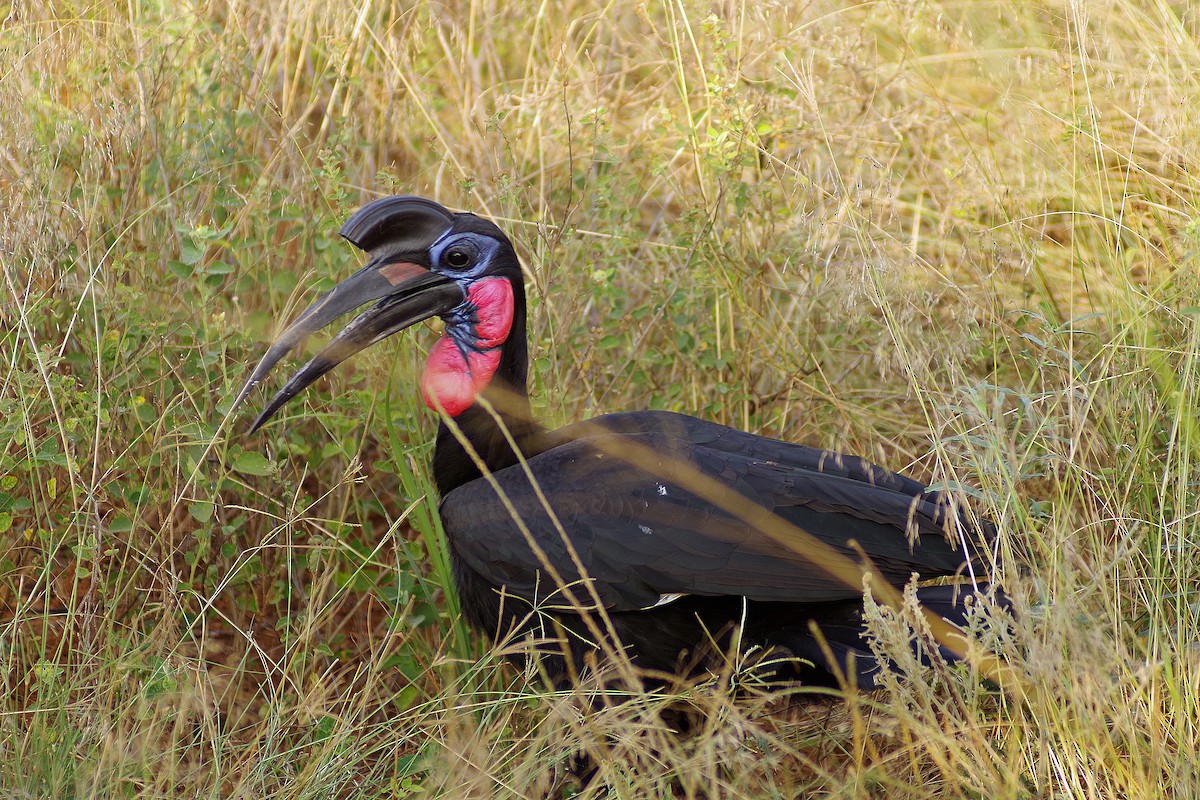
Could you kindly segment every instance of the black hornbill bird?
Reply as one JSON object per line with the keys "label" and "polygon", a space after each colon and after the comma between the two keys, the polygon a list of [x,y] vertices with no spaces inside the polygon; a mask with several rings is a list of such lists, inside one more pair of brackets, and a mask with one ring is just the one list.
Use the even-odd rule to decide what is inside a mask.
{"label": "black hornbill bird", "polygon": [[[598,646],[621,647],[638,668],[672,674],[695,671],[733,647],[768,655],[776,677],[829,684],[837,674],[870,688],[878,668],[862,623],[864,574],[872,576],[876,596],[920,578],[970,573],[981,566],[994,530],[987,522],[972,526],[944,494],[858,458],[770,439],[676,413],[643,411],[610,414],[549,432],[532,421],[527,393],[526,303],[521,266],[511,242],[494,223],[469,213],[452,213],[437,203],[417,197],[388,197],[371,202],[347,220],[340,234],[370,255],[369,263],[316,301],[283,332],[251,374],[239,402],[284,355],[333,319],[371,302],[283,387],[253,424],[256,429],[306,386],[358,351],[437,314],[445,321],[444,333],[431,349],[421,385],[425,402],[441,414],[432,467],[458,591],[467,621],[491,636],[529,632],[556,637],[560,647],[543,662],[556,678],[580,667]],[[916,594],[926,612],[958,624],[979,584],[921,587]]]}

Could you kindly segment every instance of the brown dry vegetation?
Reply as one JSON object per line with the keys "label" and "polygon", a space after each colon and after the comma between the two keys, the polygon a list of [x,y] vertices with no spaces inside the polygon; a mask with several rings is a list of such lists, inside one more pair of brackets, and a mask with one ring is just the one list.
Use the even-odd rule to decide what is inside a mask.
{"label": "brown dry vegetation", "polygon": [[[543,4],[200,0],[188,2],[0,3],[0,682],[0,794],[16,797],[567,797],[577,790],[568,768],[581,751],[601,765],[583,797],[1187,798],[1200,796],[1200,624],[1198,358],[1200,343],[1200,13],[1188,2],[832,2]],[[1001,574],[1021,612],[1011,636],[987,642],[1011,667],[996,686],[974,664],[839,700],[732,686],[741,674],[606,705],[580,690],[554,694],[515,670],[457,620],[426,470],[434,421],[414,393],[420,332],[364,354],[256,438],[243,438],[244,414],[226,419],[240,381],[279,322],[358,263],[335,231],[352,207],[386,193],[420,194],[495,218],[517,241],[531,282],[535,405],[550,422],[646,406],[682,410],[768,435],[839,449],[972,493],[1002,531]],[[667,732],[662,709],[685,700],[707,720],[685,741]],[[900,654],[906,632],[882,615],[879,647]]]}

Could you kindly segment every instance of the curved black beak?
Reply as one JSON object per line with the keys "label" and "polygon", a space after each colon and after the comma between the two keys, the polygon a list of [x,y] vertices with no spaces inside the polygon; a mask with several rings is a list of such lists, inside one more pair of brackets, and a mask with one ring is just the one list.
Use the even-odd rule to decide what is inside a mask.
{"label": "curved black beak", "polygon": [[372,307],[358,315],[284,385],[252,425],[250,433],[256,431],[281,407],[306,387],[347,358],[401,330],[429,318],[447,312],[464,301],[464,294],[455,282],[418,264],[383,255],[378,257],[313,303],[274,342],[255,368],[233,404],[235,408],[281,359],[314,332],[343,314],[376,300]]}

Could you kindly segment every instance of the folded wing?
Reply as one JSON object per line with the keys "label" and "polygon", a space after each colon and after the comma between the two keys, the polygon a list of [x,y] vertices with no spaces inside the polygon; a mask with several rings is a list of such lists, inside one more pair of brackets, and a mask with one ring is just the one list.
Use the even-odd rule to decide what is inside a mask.
{"label": "folded wing", "polygon": [[[673,595],[735,595],[763,601],[822,602],[859,597],[863,585],[825,568],[819,553],[836,552],[857,565],[865,552],[874,573],[895,586],[905,583],[915,571],[925,578],[956,573],[972,560],[982,534],[959,521],[945,495],[928,492],[923,484],[851,457],[763,438],[686,416],[657,412],[638,412],[602,417],[557,431],[554,444],[521,464],[493,474],[494,483],[476,480],[447,494],[441,507],[447,529],[470,533],[471,548],[458,551],[462,560],[496,586],[532,601],[560,599],[554,577],[575,588],[574,596],[585,602],[593,596],[579,583],[587,578],[595,597],[612,611],[648,608]],[[746,500],[780,518],[785,524],[756,525],[740,512]],[[703,489],[719,484],[735,500]]]}

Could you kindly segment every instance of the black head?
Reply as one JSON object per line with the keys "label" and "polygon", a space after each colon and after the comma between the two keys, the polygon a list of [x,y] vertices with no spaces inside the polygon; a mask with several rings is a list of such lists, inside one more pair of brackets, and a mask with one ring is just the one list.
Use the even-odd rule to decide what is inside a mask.
{"label": "black head", "polygon": [[314,302],[281,333],[252,372],[235,402],[235,408],[281,359],[314,332],[348,312],[373,302],[372,306],[355,317],[282,388],[255,422],[252,431],[260,427],[283,405],[318,378],[355,353],[425,319],[439,315],[451,320],[475,319],[479,312],[471,302],[474,287],[485,278],[506,278],[519,302],[520,321],[523,325],[524,306],[520,263],[507,236],[494,223],[469,213],[453,213],[436,203],[419,197],[401,196],[376,199],[356,212],[341,228],[340,235],[372,256],[366,265]]}

